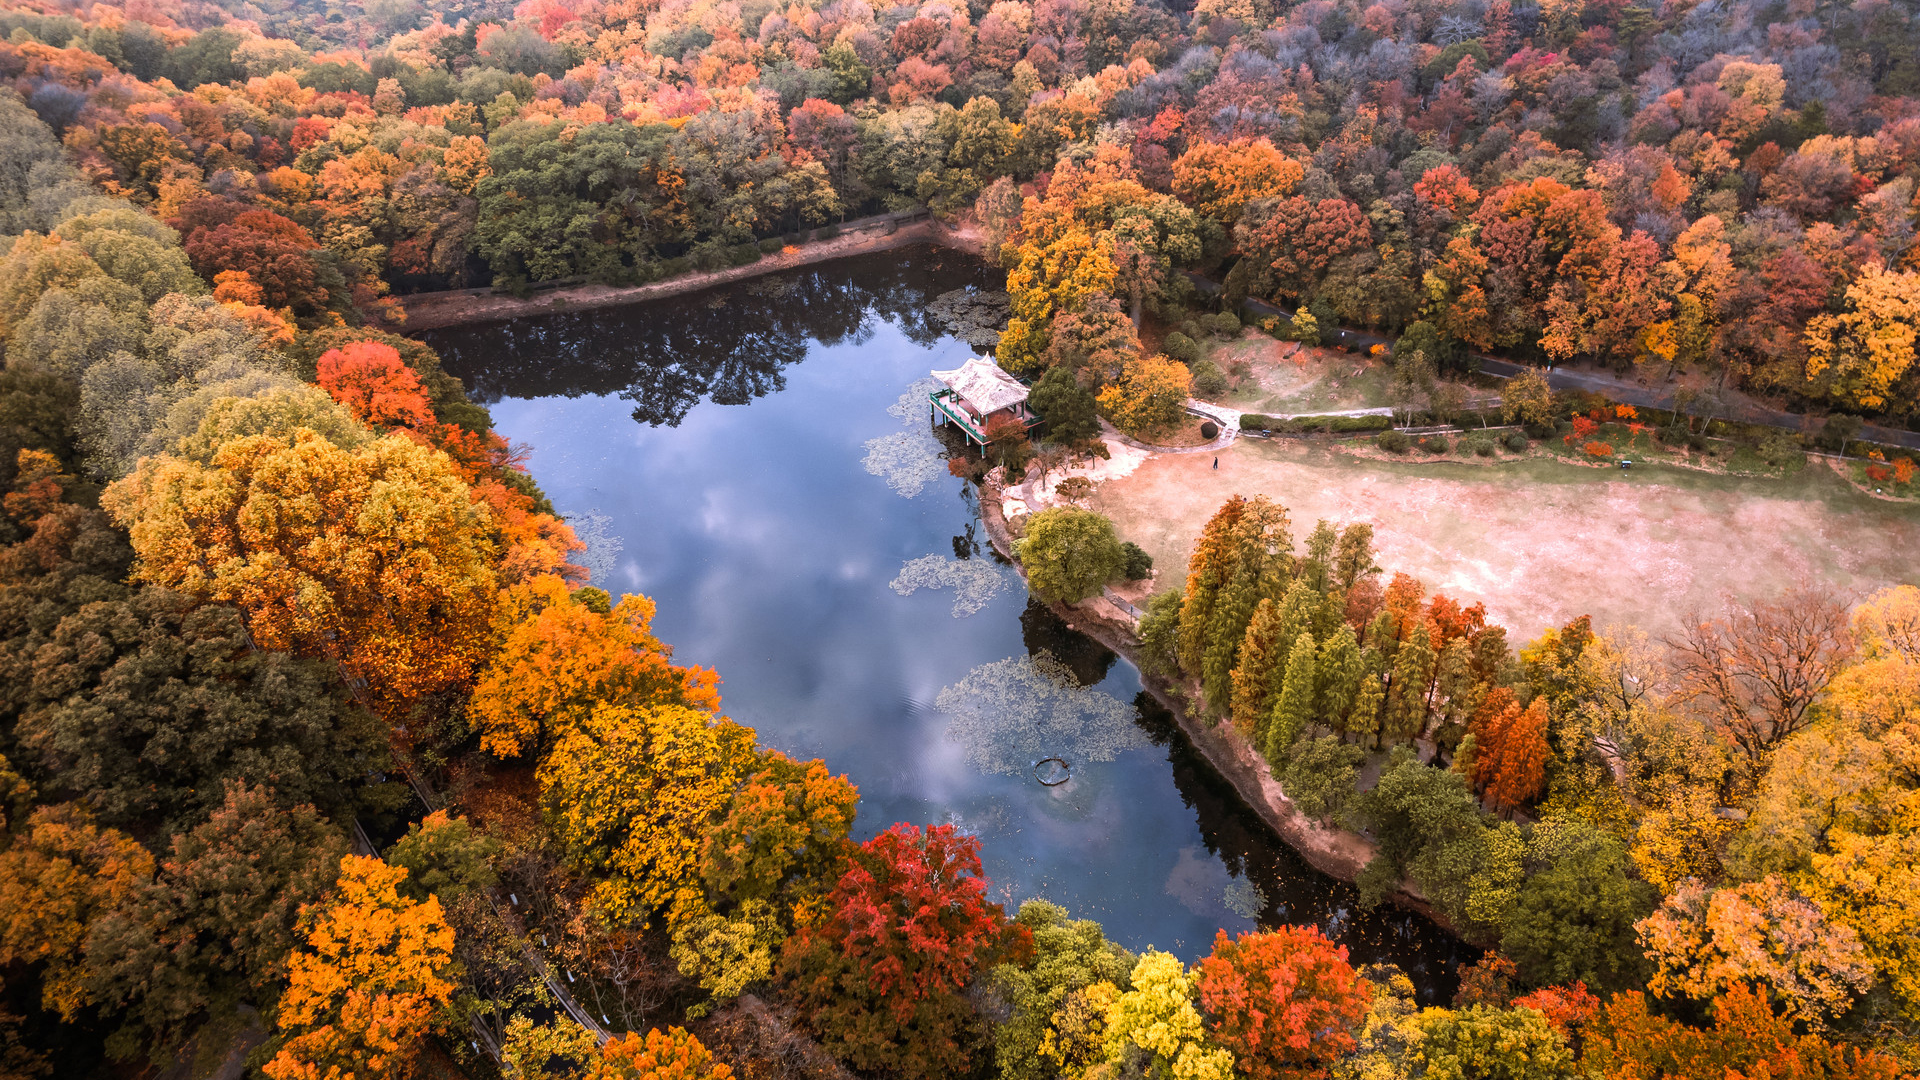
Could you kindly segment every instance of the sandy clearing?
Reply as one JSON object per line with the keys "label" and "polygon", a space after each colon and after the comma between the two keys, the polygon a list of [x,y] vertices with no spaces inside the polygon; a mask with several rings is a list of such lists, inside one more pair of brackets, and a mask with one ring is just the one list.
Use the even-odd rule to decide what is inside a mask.
{"label": "sandy clearing", "polygon": [[1353,460],[1310,442],[1243,440],[1221,454],[1217,471],[1210,459],[1160,455],[1097,488],[1090,505],[1114,518],[1121,534],[1147,549],[1168,586],[1184,580],[1187,557],[1204,521],[1229,495],[1265,494],[1289,507],[1299,541],[1319,518],[1373,523],[1380,565],[1416,575],[1431,589],[1487,604],[1490,615],[1522,640],[1584,613],[1600,624],[1636,622],[1657,633],[1669,629],[1689,607],[1712,605],[1723,592],[1747,595],[1775,592],[1801,576],[1862,594],[1893,583],[1920,581],[1920,511],[1863,497],[1822,469],[1789,480],[1746,479],[1650,468],[1628,476],[1539,460],[1480,466],[1456,463],[1413,465]]}

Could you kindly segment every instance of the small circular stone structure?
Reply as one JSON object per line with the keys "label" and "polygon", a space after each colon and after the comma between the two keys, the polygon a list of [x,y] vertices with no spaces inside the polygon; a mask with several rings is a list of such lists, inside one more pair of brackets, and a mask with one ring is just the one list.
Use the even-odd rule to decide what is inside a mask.
{"label": "small circular stone structure", "polygon": [[1210,441],[1218,436],[1220,429],[1217,423],[1211,420],[1206,420],[1201,424],[1200,431],[1203,438]]}
{"label": "small circular stone structure", "polygon": [[1071,779],[1070,767],[1064,759],[1057,757],[1047,757],[1034,762],[1035,779],[1044,786],[1052,787],[1062,785]]}

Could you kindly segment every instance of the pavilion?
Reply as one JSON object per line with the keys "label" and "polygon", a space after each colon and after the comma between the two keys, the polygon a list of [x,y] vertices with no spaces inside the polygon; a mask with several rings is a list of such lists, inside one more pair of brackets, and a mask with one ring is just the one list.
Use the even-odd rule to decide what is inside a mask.
{"label": "pavilion", "polygon": [[996,416],[1005,414],[1019,421],[1024,428],[1031,428],[1042,422],[1027,406],[1028,388],[989,359],[972,357],[958,368],[948,371],[933,371],[931,376],[943,385],[929,395],[934,418],[943,424],[950,422],[957,424],[969,440],[984,448],[988,443],[986,429]]}

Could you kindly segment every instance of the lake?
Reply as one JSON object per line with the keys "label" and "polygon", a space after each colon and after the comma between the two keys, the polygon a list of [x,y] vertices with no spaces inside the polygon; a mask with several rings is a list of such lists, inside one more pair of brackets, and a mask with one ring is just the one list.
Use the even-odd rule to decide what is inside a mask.
{"label": "lake", "polygon": [[951,823],[979,838],[993,896],[1009,905],[1041,896],[1103,923],[1109,935],[1135,951],[1154,945],[1192,961],[1210,950],[1214,934],[1288,923],[1316,923],[1349,949],[1354,963],[1397,962],[1432,1003],[1451,997],[1455,967],[1476,954],[1416,915],[1388,905],[1362,912],[1351,887],[1314,871],[1273,835],[1189,746],[1130,665],[1030,601],[1020,580],[984,543],[970,487],[949,476],[927,413],[925,379],[974,353],[925,314],[929,300],[957,288],[999,288],[999,275],[957,252],[915,248],[782,273],[669,300],[423,334],[510,441],[530,446],[529,469],[582,538],[595,585],[656,600],[655,633],[675,647],[675,660],[717,669],[726,713],[790,755],[821,758],[860,788],[859,839],[899,822]]}

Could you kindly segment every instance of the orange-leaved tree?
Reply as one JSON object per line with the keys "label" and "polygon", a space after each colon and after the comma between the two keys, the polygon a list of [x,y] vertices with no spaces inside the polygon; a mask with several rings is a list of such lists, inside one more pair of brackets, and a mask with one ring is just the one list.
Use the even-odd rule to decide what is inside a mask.
{"label": "orange-leaved tree", "polygon": [[396,348],[379,342],[362,341],[326,351],[317,361],[317,383],[363,422],[380,427],[425,428],[435,423],[429,395],[414,370],[403,362]]}
{"label": "orange-leaved tree", "polygon": [[1646,995],[1636,991],[1615,995],[1590,1025],[1582,1062],[1592,1074],[1609,1080],[1770,1080],[1789,1077],[1828,1080],[1893,1080],[1903,1074],[1896,1062],[1884,1054],[1830,1043],[1817,1034],[1798,1034],[1792,1020],[1776,1012],[1763,994],[1743,983],[1734,986],[1712,1002],[1713,1028],[1700,1030],[1652,1013]]}
{"label": "orange-leaved tree", "polygon": [[676,1025],[663,1034],[657,1027],[643,1037],[634,1031],[609,1041],[601,1049],[601,1055],[586,1075],[586,1080],[731,1080],[734,1074],[728,1065],[714,1061],[712,1053],[694,1036]]}
{"label": "orange-leaved tree", "polygon": [[584,547],[565,523],[548,513],[538,511],[533,497],[515,474],[522,468],[521,457],[497,433],[475,431],[436,419],[428,389],[393,345],[372,341],[354,341],[326,351],[317,360],[318,385],[363,423],[400,432],[417,443],[446,452],[455,473],[468,484],[472,499],[490,509],[502,555],[499,569],[504,580],[517,581],[548,572],[584,579],[584,572],[568,563],[569,556]]}
{"label": "orange-leaved tree", "polygon": [[1253,1080],[1298,1080],[1323,1074],[1326,1065],[1355,1048],[1354,1034],[1366,1014],[1373,990],[1348,962],[1346,947],[1331,944],[1316,927],[1290,925],[1229,938],[1224,930],[1218,932],[1212,953],[1197,966],[1196,989],[1215,1041],[1233,1052],[1237,1070]]}
{"label": "orange-leaved tree", "polygon": [[[0,858],[0,967],[46,964],[42,982],[42,1006],[70,1020],[94,999],[81,955],[90,925],[125,901],[152,876],[155,861],[136,841],[116,830],[94,824],[78,803],[35,808]],[[19,783],[0,757],[0,781],[12,776],[11,788]]]}
{"label": "orange-leaved tree", "polygon": [[366,856],[343,856],[334,899],[309,917],[304,946],[289,958],[290,985],[278,1004],[277,1023],[283,1042],[264,1070],[271,1080],[402,1080],[412,1074],[418,1046],[430,1029],[435,1011],[449,1002],[455,985],[449,981],[454,936],[435,896],[419,904],[396,891],[408,872]]}
{"label": "orange-leaved tree", "polygon": [[611,608],[590,601],[606,597],[595,589],[576,596],[559,576],[543,575],[503,591],[495,618],[498,647],[480,677],[468,709],[480,724],[483,749],[505,757],[534,751],[553,735],[557,720],[602,702],[639,706],[678,704],[705,710],[718,710],[717,675],[709,669],[671,665],[671,649],[650,633],[655,604],[643,596],[627,595]]}
{"label": "orange-leaved tree", "polygon": [[258,435],[234,440],[217,449],[210,465],[164,457],[146,459],[134,474],[112,486],[102,503],[128,529],[138,558],[134,575],[139,579],[243,610],[252,639],[262,647],[336,659],[353,684],[369,688],[376,709],[398,723],[412,699],[465,682],[485,654],[497,587],[492,522],[442,456],[395,435],[349,451],[303,428],[290,441]]}
{"label": "orange-leaved tree", "polygon": [[1544,695],[1523,709],[1504,687],[1492,690],[1469,728],[1475,742],[1471,778],[1476,786],[1494,805],[1511,810],[1536,799],[1544,790],[1549,749],[1547,742],[1548,712]]}

